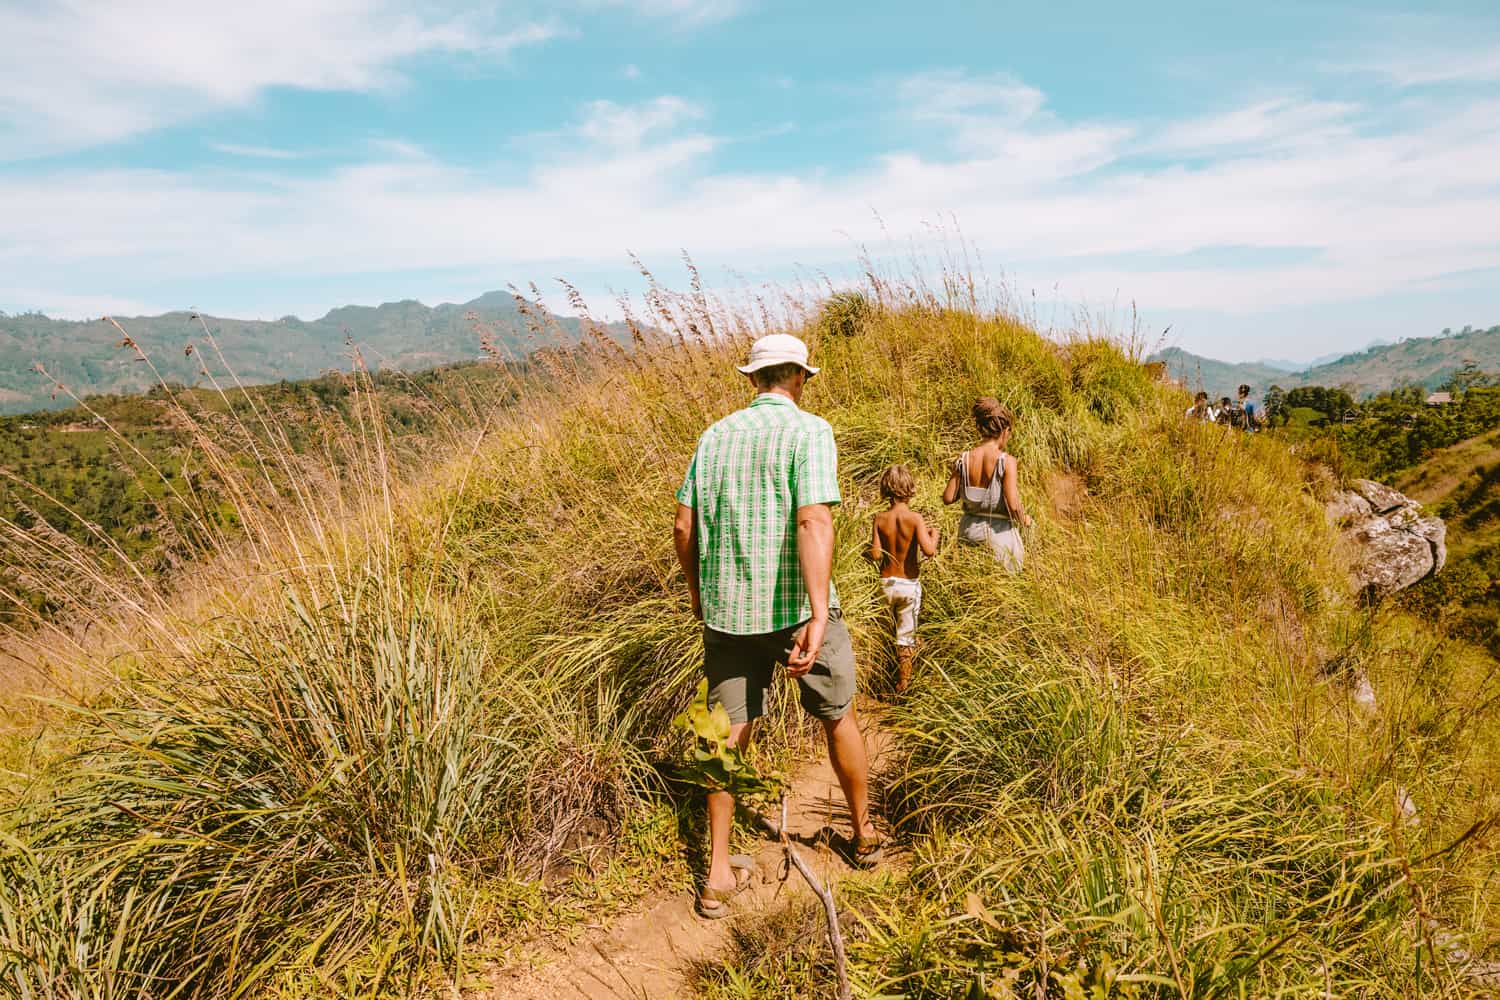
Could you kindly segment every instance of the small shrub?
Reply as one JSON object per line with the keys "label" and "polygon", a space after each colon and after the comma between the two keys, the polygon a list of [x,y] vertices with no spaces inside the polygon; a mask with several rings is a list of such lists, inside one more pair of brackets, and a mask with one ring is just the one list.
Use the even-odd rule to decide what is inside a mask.
{"label": "small shrub", "polygon": [[833,293],[823,304],[816,322],[818,333],[828,337],[854,337],[866,332],[875,315],[875,308],[866,294],[857,290],[846,290]]}

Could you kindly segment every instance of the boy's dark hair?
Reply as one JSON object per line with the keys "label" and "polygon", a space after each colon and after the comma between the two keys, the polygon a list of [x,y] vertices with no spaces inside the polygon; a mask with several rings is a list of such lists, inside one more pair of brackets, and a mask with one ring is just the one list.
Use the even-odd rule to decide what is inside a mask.
{"label": "boy's dark hair", "polygon": [[797,372],[806,372],[802,365],[795,362],[788,362],[761,368],[752,373],[752,377],[758,388],[765,389],[786,385]]}
{"label": "boy's dark hair", "polygon": [[1010,410],[996,399],[988,396],[977,399],[972,408],[972,415],[979,433],[986,438],[998,437],[1013,426],[1014,419]]}
{"label": "boy's dark hair", "polygon": [[1208,402],[1209,397],[1206,391],[1198,391],[1195,397],[1195,403]]}
{"label": "boy's dark hair", "polygon": [[1249,396],[1251,392],[1251,386],[1247,384],[1241,384],[1238,388],[1238,395],[1243,398]]}
{"label": "boy's dark hair", "polygon": [[913,475],[905,465],[895,465],[887,468],[882,474],[879,481],[879,487],[882,498],[889,500],[909,500],[915,495],[916,487]]}

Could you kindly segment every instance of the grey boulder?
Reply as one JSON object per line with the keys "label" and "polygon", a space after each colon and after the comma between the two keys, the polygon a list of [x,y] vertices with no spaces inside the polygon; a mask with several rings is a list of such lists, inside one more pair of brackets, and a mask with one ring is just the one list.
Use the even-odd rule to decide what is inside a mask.
{"label": "grey boulder", "polygon": [[1355,480],[1348,489],[1337,491],[1325,507],[1328,520],[1340,528],[1345,550],[1350,562],[1352,582],[1359,591],[1381,596],[1403,589],[1441,570],[1446,560],[1446,526],[1441,518],[1424,515],[1418,502],[1391,488],[1369,480]]}

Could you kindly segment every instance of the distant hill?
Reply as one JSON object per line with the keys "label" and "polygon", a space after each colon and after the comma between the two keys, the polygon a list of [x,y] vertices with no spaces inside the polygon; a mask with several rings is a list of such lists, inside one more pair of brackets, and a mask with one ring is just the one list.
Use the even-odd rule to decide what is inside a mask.
{"label": "distant hill", "polygon": [[1288,388],[1297,376],[1286,370],[1265,362],[1231,363],[1198,356],[1174,347],[1157,352],[1150,360],[1165,362],[1171,377],[1182,381],[1193,391],[1202,388],[1215,398],[1234,395],[1238,385],[1248,383],[1260,391],[1274,382]]}
{"label": "distant hill", "polygon": [[[525,324],[511,295],[492,291],[468,303],[430,306],[411,300],[368,306],[344,306],[310,322],[290,316],[272,322],[203,316],[229,367],[246,384],[311,378],[328,369],[350,367],[348,340],[352,339],[371,369],[418,370],[478,358],[482,349],[471,315],[493,327],[497,347],[530,349]],[[131,350],[120,347],[121,333],[104,320],[78,322],[55,320],[39,314],[0,315],[0,414],[70,406],[65,394],[53,399],[53,387],[32,369],[37,362],[79,396],[141,393],[155,386],[155,377]],[[115,317],[146,353],[165,379],[187,385],[203,383],[198,351],[205,351],[203,332],[192,312],[174,312],[152,317]],[[559,318],[564,337],[578,337],[578,320]],[[208,368],[222,375],[223,364],[211,356]]]}
{"label": "distant hill", "polygon": [[1431,338],[1410,338],[1393,344],[1379,344],[1295,371],[1284,369],[1281,362],[1231,363],[1205,358],[1174,347],[1153,354],[1151,360],[1166,362],[1171,377],[1183,380],[1191,390],[1201,387],[1215,397],[1232,394],[1239,384],[1248,383],[1260,392],[1273,383],[1288,389],[1304,385],[1343,386],[1359,397],[1406,385],[1419,384],[1433,390],[1470,360],[1486,371],[1500,370],[1500,325],[1484,330],[1470,329]]}
{"label": "distant hill", "polygon": [[[1321,355],[1306,362],[1297,362],[1289,360],[1269,358],[1260,359],[1253,364],[1289,372],[1299,372],[1337,360],[1352,352],[1334,352]],[[1391,342],[1378,340],[1370,342],[1366,347],[1382,345]]]}

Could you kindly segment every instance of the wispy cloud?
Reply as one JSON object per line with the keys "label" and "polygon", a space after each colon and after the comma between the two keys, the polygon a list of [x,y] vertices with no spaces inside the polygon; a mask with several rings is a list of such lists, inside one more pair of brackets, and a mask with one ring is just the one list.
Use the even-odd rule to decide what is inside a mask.
{"label": "wispy cloud", "polygon": [[1113,159],[1135,130],[1126,124],[1064,123],[1046,108],[1045,94],[1007,74],[969,75],[953,69],[912,75],[896,82],[896,111],[929,134],[944,135],[962,158],[992,162],[996,168],[992,183],[1004,186],[1085,173]]}
{"label": "wispy cloud", "polygon": [[1328,62],[1322,67],[1325,71],[1340,74],[1360,74],[1374,76],[1400,87],[1406,88],[1445,84],[1495,83],[1500,80],[1500,42],[1475,46],[1408,46],[1375,50],[1350,60]]}
{"label": "wispy cloud", "polygon": [[401,160],[423,160],[428,159],[429,153],[418,144],[396,138],[374,138],[367,141],[367,147],[378,156]]}
{"label": "wispy cloud", "polygon": [[272,147],[229,143],[213,142],[208,144],[209,148],[226,155],[254,159],[277,160],[292,160],[301,158],[304,154],[294,151]]}
{"label": "wispy cloud", "polygon": [[899,104],[913,117],[919,120],[961,129],[970,125],[977,119],[986,123],[1015,127],[1035,118],[1042,112],[1045,102],[1043,93],[1008,74],[970,75],[957,70],[943,70],[915,74],[898,80],[896,90]]}
{"label": "wispy cloud", "polygon": [[124,5],[106,0],[78,0],[64,4],[36,4],[26,0],[0,0],[0,36],[7,40],[0,71],[0,158],[23,157],[108,142],[224,108],[246,106],[271,87],[334,91],[370,91],[399,85],[406,61],[429,52],[459,53],[481,58],[502,58],[519,47],[538,44],[556,36],[558,29],[544,22],[499,23],[494,17],[450,12],[440,7],[409,8],[389,0],[262,0],[250,6],[199,3],[195,0],[152,0]]}
{"label": "wispy cloud", "polygon": [[94,319],[107,315],[124,316],[157,315],[167,310],[157,305],[133,298],[104,295],[82,295],[45,288],[0,286],[0,303],[8,303],[20,308],[38,311],[55,318]]}
{"label": "wispy cloud", "polygon": [[1258,102],[1226,111],[1192,118],[1169,124],[1144,142],[1145,149],[1156,153],[1203,154],[1220,154],[1237,149],[1273,150],[1299,144],[1331,142],[1354,135],[1354,120],[1362,110],[1359,105],[1349,102],[1312,101],[1289,96]]}
{"label": "wispy cloud", "polygon": [[630,9],[644,16],[672,21],[685,26],[695,26],[723,21],[738,15],[749,7],[747,0],[585,0],[599,6],[610,6]]}
{"label": "wispy cloud", "polygon": [[638,148],[647,137],[671,131],[684,122],[703,117],[704,111],[700,105],[676,96],[666,95],[642,104],[625,105],[605,100],[590,102],[576,131],[582,138],[614,148],[625,149]]}

